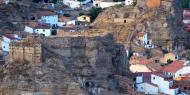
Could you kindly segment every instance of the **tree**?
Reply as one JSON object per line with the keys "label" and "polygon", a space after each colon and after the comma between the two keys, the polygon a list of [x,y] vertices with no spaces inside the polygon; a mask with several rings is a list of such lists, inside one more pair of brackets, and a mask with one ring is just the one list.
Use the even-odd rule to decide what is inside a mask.
{"label": "tree", "polygon": [[41,2],[43,0],[32,0],[32,2],[37,3]]}
{"label": "tree", "polygon": [[145,53],[148,59],[152,57],[151,50],[147,49],[146,48]]}
{"label": "tree", "polygon": [[90,15],[92,20],[91,21],[93,22],[99,14],[101,11],[102,13],[102,9],[101,8],[97,8],[93,7],[94,8],[91,8],[89,12],[90,12]]}
{"label": "tree", "polygon": [[50,3],[52,3],[56,4],[58,0],[51,0]]}
{"label": "tree", "polygon": [[190,3],[190,0],[180,0],[182,8],[189,8],[189,4],[190,4],[189,1]]}
{"label": "tree", "polygon": [[82,12],[80,12],[79,15],[80,16],[84,15],[84,13]]}

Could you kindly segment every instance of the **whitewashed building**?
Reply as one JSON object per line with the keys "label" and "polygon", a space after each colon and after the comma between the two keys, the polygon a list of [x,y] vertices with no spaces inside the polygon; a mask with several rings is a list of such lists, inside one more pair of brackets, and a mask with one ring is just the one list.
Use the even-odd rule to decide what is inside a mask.
{"label": "whitewashed building", "polygon": [[144,39],[143,43],[145,48],[154,48],[154,46],[152,42],[152,39],[149,39],[148,34],[149,33],[145,33],[144,38]]}
{"label": "whitewashed building", "polygon": [[124,3],[122,2],[117,2],[104,0],[93,0],[93,5],[94,7],[107,8],[113,6],[120,5]]}
{"label": "whitewashed building", "polygon": [[62,3],[70,7],[71,8],[76,9],[81,7],[81,5],[83,5],[87,4],[91,2],[91,0],[86,0],[79,2],[81,1],[75,0],[65,0],[61,1],[64,2]]}
{"label": "whitewashed building", "polygon": [[125,5],[133,5],[134,4],[136,0],[125,0]]}
{"label": "whitewashed building", "polygon": [[50,25],[39,24],[37,25],[26,25],[24,31],[32,34],[33,33],[41,34],[45,36],[51,36],[52,34],[52,29]]}
{"label": "whitewashed building", "polygon": [[186,74],[190,73],[190,61],[178,60],[180,61],[177,60],[175,61],[169,65],[165,67],[164,67],[163,71],[164,75],[168,77],[177,78],[183,76],[185,74]]}
{"label": "whitewashed building", "polygon": [[38,11],[34,13],[32,13],[31,20],[35,20],[36,22],[36,19],[39,23],[50,24],[52,26],[57,26],[58,20],[58,16],[55,12],[49,11]]}
{"label": "whitewashed building", "polygon": [[158,88],[159,93],[162,93],[172,95],[177,95],[179,92],[179,88],[173,86],[173,79],[166,79],[165,76],[164,76],[161,74],[152,74],[151,77],[151,83],[157,85],[159,89]]}
{"label": "whitewashed building", "polygon": [[2,51],[6,52],[9,52],[9,47],[11,42],[15,42],[20,40],[21,39],[17,34],[14,34],[10,35],[3,35],[3,38],[1,42],[2,50]]}
{"label": "whitewashed building", "polygon": [[137,90],[138,92],[142,92],[146,94],[157,95],[159,94],[158,90],[158,86],[154,84],[148,83],[144,82],[146,83],[142,83],[135,85],[137,86]]}

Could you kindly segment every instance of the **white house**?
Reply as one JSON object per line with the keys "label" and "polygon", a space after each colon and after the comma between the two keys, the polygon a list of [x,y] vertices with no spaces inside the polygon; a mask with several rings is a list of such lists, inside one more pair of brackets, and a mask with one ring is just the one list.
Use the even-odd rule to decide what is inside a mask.
{"label": "white house", "polygon": [[80,5],[84,5],[87,4],[91,2],[91,0],[86,0],[79,2],[81,1],[75,0],[64,0],[62,1],[63,3],[64,4],[70,7],[70,8],[77,9],[75,8],[80,8],[82,6]]}
{"label": "white house", "polygon": [[34,24],[34,26],[26,25],[24,31],[29,33],[33,33],[42,34],[45,36],[51,36],[52,34],[52,29],[50,25],[44,25],[40,24],[35,26]]}
{"label": "white house", "polygon": [[57,26],[62,27],[68,26],[72,26],[76,25],[76,23],[77,19],[75,17],[71,17],[59,16],[59,18]]}
{"label": "white house", "polygon": [[152,74],[151,77],[151,83],[156,84],[158,86],[160,94],[161,93],[172,95],[177,95],[179,92],[179,88],[173,86],[173,80],[171,79],[166,79],[163,75],[159,73],[160,74]]}
{"label": "white house", "polygon": [[51,27],[47,26],[39,26],[35,28],[34,33],[41,34],[43,34],[45,36],[51,36],[52,35],[52,31]]}
{"label": "white house", "polygon": [[125,5],[133,5],[135,2],[135,0],[125,0]]}
{"label": "white house", "polygon": [[113,6],[120,5],[124,3],[122,2],[116,2],[108,0],[93,0],[93,5],[94,7],[107,8]]}
{"label": "white house", "polygon": [[52,26],[57,26],[58,20],[58,16],[55,12],[49,11],[37,11],[36,13],[32,13],[31,21],[32,20],[38,20],[38,22],[46,24],[50,24]]}
{"label": "white house", "polygon": [[177,78],[185,74],[186,74],[190,73],[190,62],[188,61],[181,60],[179,61],[177,60],[175,61],[169,65],[163,68],[163,72],[165,76],[175,78]]}
{"label": "white house", "polygon": [[2,46],[2,51],[7,52],[9,52],[9,47],[11,42],[15,42],[20,40],[21,38],[17,36],[19,35],[14,34],[12,35],[3,35],[3,38],[1,42]]}
{"label": "white house", "polygon": [[141,32],[137,33],[136,37],[138,41],[137,44],[143,45],[145,48],[154,48],[154,46],[152,42],[152,39],[150,39],[148,33],[144,32]]}
{"label": "white house", "polygon": [[137,88],[136,88],[138,92],[142,92],[146,94],[157,95],[158,95],[159,91],[158,93],[158,86],[154,84],[148,83],[144,82],[146,83],[141,83],[136,85]]}
{"label": "white house", "polygon": [[91,21],[91,17],[87,15],[84,15],[77,17],[77,20],[83,22],[90,22]]}
{"label": "white house", "polygon": [[145,48],[154,48],[154,45],[152,43],[152,39],[149,39],[148,34],[149,33],[145,33],[144,38],[144,39],[143,43]]}
{"label": "white house", "polygon": [[58,15],[51,15],[47,16],[42,16],[40,20],[39,21],[44,23],[49,24],[53,26],[57,26],[58,20]]}
{"label": "white house", "polygon": [[158,86],[154,84],[151,83],[151,72],[146,72],[148,73],[142,72],[144,73],[138,73],[141,75],[136,76],[135,81],[135,83],[136,91],[141,92],[143,92],[145,94],[158,95],[159,94],[158,90]]}
{"label": "white house", "polygon": [[13,2],[15,0],[3,0],[3,3],[7,4]]}

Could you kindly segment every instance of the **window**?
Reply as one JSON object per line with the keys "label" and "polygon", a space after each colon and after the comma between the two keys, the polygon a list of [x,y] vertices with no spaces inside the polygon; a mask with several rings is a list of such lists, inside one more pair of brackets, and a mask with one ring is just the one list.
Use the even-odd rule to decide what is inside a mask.
{"label": "window", "polygon": [[155,77],[152,78],[155,80]]}
{"label": "window", "polygon": [[187,90],[187,87],[184,87],[184,90]]}
{"label": "window", "polygon": [[149,41],[147,41],[147,44],[149,44]]}
{"label": "window", "polygon": [[45,32],[44,28],[43,31],[44,32]]}
{"label": "window", "polygon": [[96,7],[98,7],[98,4],[96,4]]}
{"label": "window", "polygon": [[5,48],[5,46],[2,47]]}
{"label": "window", "polygon": [[126,23],[126,20],[124,20],[124,23]]}
{"label": "window", "polygon": [[86,17],[84,17],[84,20],[86,20]]}
{"label": "window", "polygon": [[143,90],[143,87],[140,88]]}

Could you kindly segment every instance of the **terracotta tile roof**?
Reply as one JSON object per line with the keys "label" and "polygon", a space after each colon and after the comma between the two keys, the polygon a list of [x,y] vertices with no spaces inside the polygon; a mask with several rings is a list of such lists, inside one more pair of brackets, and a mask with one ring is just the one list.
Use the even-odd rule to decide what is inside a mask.
{"label": "terracotta tile roof", "polygon": [[37,29],[50,29],[52,27],[50,25],[46,24],[37,24],[39,25],[34,28]]}
{"label": "terracotta tile roof", "polygon": [[180,77],[177,79],[175,80],[178,81],[189,81],[190,83],[190,77],[184,76],[186,77]]}
{"label": "terracotta tile roof", "polygon": [[182,68],[183,68],[183,66],[184,62],[182,61],[177,61],[179,60],[175,61],[169,65],[164,67],[163,70],[165,72],[175,73],[177,71]]}
{"label": "terracotta tile roof", "polygon": [[12,40],[20,40],[16,38],[11,34],[7,34],[3,35],[3,36]]}
{"label": "terracotta tile roof", "polygon": [[37,11],[31,14],[37,16],[39,18],[43,16],[47,16],[56,15],[56,13],[52,11],[48,10],[40,10],[42,11]]}
{"label": "terracotta tile roof", "polygon": [[150,63],[152,64],[147,64],[147,66],[150,70],[151,68],[151,71],[159,71],[163,68],[159,65],[161,64],[155,63]]}
{"label": "terracotta tile roof", "polygon": [[26,26],[28,26],[32,28],[34,28],[39,25],[38,24],[37,22],[29,21],[26,23]]}
{"label": "terracotta tile roof", "polygon": [[140,63],[144,65],[152,63],[151,62],[151,60],[145,58],[141,58],[143,59],[140,59]]}
{"label": "terracotta tile roof", "polygon": [[71,20],[71,18],[69,17],[63,16],[59,16],[58,19],[59,22],[62,22]]}
{"label": "terracotta tile roof", "polygon": [[153,72],[153,75],[159,76],[160,77],[165,78],[164,74],[160,72]]}

